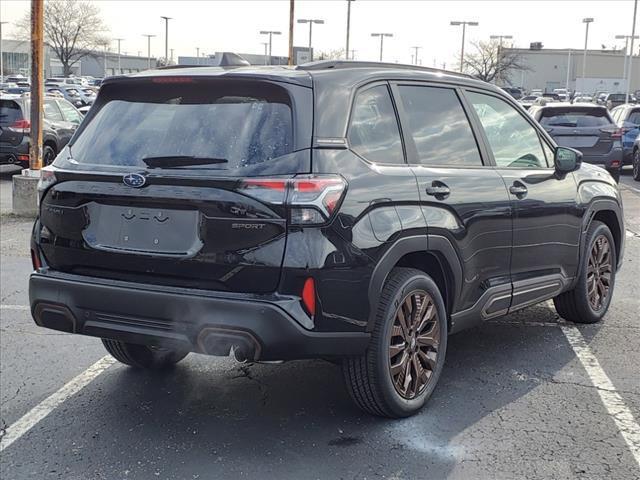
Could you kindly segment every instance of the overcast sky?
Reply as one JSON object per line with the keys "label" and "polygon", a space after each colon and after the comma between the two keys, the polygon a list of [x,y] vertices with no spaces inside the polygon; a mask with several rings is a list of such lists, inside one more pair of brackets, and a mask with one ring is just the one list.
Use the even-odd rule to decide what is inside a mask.
{"label": "overcast sky", "polygon": [[[439,1],[357,0],[352,3],[351,44],[357,59],[378,60],[379,41],[369,35],[373,32],[391,32],[395,37],[385,39],[384,61],[411,62],[412,46],[421,46],[419,57],[424,65],[441,67],[444,61],[450,68],[460,48],[461,28],[448,25],[451,20],[478,21],[481,25],[467,29],[467,41],[486,39],[493,34],[513,35],[515,46],[528,47],[530,42],[541,41],[546,48],[583,48],[585,31],[582,17],[593,17],[596,21],[590,25],[589,48],[623,46],[623,41],[613,39],[616,34],[630,35],[632,26],[633,0],[556,1]],[[151,51],[153,56],[164,56],[164,25],[160,15],[170,16],[169,48],[175,48],[175,55],[194,55],[198,46],[201,52],[232,51],[240,53],[263,53],[264,36],[259,35],[259,30],[281,30],[283,35],[274,38],[273,55],[287,55],[289,0],[235,1],[139,0],[93,0],[100,8],[111,38],[123,37],[122,52],[146,55],[147,45],[143,34],[155,34]],[[314,25],[313,44],[316,51],[344,48],[345,41],[347,1],[343,0],[296,0],[295,18],[319,18],[325,21],[324,25]],[[29,0],[1,0],[0,5],[1,20],[11,22],[3,27],[3,37],[13,38],[13,24],[29,9]],[[295,24],[294,40],[295,46],[306,46],[308,42],[308,25]]]}

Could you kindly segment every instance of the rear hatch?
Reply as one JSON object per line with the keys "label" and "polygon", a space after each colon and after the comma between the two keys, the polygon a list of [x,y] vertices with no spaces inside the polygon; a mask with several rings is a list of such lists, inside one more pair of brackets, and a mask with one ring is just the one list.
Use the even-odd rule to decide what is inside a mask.
{"label": "rear hatch", "polygon": [[539,122],[554,138],[558,145],[577,149],[585,155],[607,155],[615,145],[620,142],[621,134],[607,110],[601,107],[578,106],[543,108]]}
{"label": "rear hatch", "polygon": [[219,77],[172,77],[134,78],[110,82],[103,86],[96,102],[66,150],[54,162],[56,180],[41,200],[41,249],[48,264],[54,269],[86,275],[170,285],[239,292],[271,293],[277,287],[285,247],[287,227],[286,183],[293,175],[311,173],[311,134],[312,92],[309,87],[282,82],[226,75]]}
{"label": "rear hatch", "polygon": [[24,136],[29,134],[30,126],[28,119],[23,112],[23,107],[24,103],[19,99],[2,98],[0,101],[0,143],[13,146],[19,145],[22,141]]}

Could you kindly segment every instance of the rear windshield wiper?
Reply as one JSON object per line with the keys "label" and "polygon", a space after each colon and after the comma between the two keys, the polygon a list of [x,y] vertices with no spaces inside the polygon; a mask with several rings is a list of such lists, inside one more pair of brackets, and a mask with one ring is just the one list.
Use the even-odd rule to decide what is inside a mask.
{"label": "rear windshield wiper", "polygon": [[150,168],[173,168],[187,166],[206,165],[228,163],[228,159],[208,157],[182,156],[162,156],[158,157],[146,157],[141,160]]}
{"label": "rear windshield wiper", "polygon": [[574,122],[560,122],[556,123],[548,123],[548,126],[553,126],[572,127],[577,127],[577,124]]}

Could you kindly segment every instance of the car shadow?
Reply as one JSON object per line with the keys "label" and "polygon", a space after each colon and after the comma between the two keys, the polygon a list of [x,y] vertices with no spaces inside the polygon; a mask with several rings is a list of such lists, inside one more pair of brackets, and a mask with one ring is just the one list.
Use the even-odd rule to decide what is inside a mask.
{"label": "car shadow", "polygon": [[[461,433],[477,428],[485,417],[499,415],[501,410],[548,382],[574,357],[559,328],[530,326],[524,323],[531,316],[542,322],[553,322],[558,318],[544,305],[537,311],[512,315],[497,323],[491,323],[450,337],[446,365],[437,388],[425,409],[416,416],[399,420],[380,419],[360,412],[352,403],[344,387],[339,366],[323,361],[301,361],[282,364],[245,364],[193,354],[170,371],[150,373],[121,366],[111,368],[64,409],[65,417],[76,419],[56,432],[56,445],[48,445],[63,455],[79,443],[76,431],[81,427],[85,447],[89,447],[93,457],[71,466],[84,472],[100,470],[104,478],[120,478],[126,470],[128,478],[149,478],[151,469],[161,478],[369,478],[374,476],[413,478],[427,474],[431,478],[444,478],[461,462],[478,460],[460,439]],[[496,428],[515,433],[499,418]]]}

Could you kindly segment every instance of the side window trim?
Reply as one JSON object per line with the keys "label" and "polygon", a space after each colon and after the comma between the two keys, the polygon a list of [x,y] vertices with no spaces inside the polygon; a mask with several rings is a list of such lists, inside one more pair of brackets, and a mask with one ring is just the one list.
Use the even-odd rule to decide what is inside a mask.
{"label": "side window trim", "polygon": [[[345,137],[347,141],[347,148],[355,155],[367,162],[375,165],[401,167],[408,166],[407,159],[407,150],[404,135],[401,126],[397,103],[396,103],[390,83],[386,80],[376,80],[376,81],[359,86],[351,96],[351,102]],[[386,86],[393,107],[400,138],[403,154],[403,163],[386,163],[378,162],[368,159],[351,148],[349,137],[357,100],[360,94],[368,90],[380,86]]]}
{"label": "side window trim", "polygon": [[481,159],[482,165],[429,165],[430,168],[481,168],[492,166],[490,162],[488,152],[479,135],[468,107],[462,96],[460,85],[406,80],[390,82],[392,92],[399,116],[399,121],[401,130],[401,134],[406,145],[406,161],[411,165],[420,165],[418,152],[414,141],[410,133],[406,133],[402,126],[408,124],[408,117],[402,104],[399,87],[404,85],[411,86],[429,87],[453,90],[459,101],[471,128],[479,153]]}
{"label": "side window trim", "polygon": [[[539,127],[531,116],[527,114],[523,115],[517,107],[516,104],[509,99],[501,96],[491,91],[473,88],[464,88],[463,96],[467,105],[472,106],[464,93],[471,92],[491,96],[505,102],[517,111],[520,115],[534,130],[537,134],[540,146],[543,151],[547,165],[546,169],[554,170],[553,161],[549,162],[546,158],[546,154],[543,144],[546,144],[553,152],[556,148],[549,135],[543,128]],[[481,133],[481,135],[487,147],[491,147],[479,117],[472,107],[474,118]],[[496,161],[491,148],[488,148],[493,165],[497,167]],[[518,169],[524,169],[521,167],[508,167],[504,166],[499,168]],[[544,167],[539,170],[545,170]]]}

